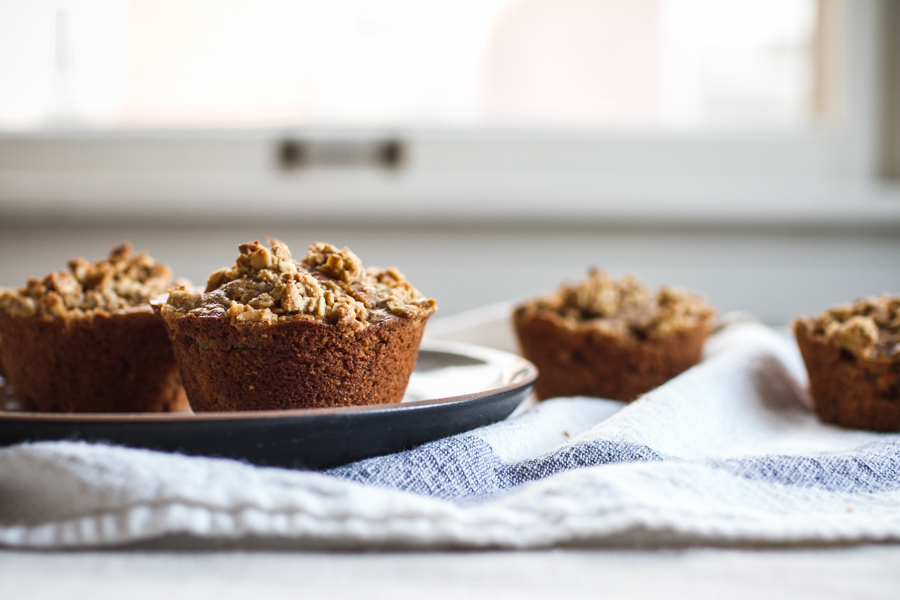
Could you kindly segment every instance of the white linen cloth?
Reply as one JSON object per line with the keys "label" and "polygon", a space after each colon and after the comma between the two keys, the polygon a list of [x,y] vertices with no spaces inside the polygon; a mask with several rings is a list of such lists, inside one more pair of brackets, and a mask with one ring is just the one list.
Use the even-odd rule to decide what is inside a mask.
{"label": "white linen cloth", "polygon": [[85,547],[187,537],[198,543],[251,540],[310,547],[545,547],[554,545],[696,543],[724,545],[769,544],[827,544],[900,539],[900,435],[846,430],[821,424],[809,408],[803,367],[793,341],[758,324],[733,325],[709,339],[705,361],[630,405],[594,399],[555,399],[500,423],[424,445],[404,453],[371,459],[322,473],[256,467],[232,461],[71,442],[25,444],[0,450],[0,546],[41,548]]}

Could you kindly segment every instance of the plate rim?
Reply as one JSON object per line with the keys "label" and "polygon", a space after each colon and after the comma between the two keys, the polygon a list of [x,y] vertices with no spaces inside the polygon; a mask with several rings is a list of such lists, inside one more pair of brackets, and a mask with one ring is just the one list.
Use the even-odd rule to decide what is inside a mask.
{"label": "plate rim", "polygon": [[453,405],[508,392],[535,384],[539,372],[535,365],[523,357],[503,350],[465,343],[431,339],[424,339],[421,344],[419,350],[451,353],[492,362],[491,358],[509,361],[504,367],[504,380],[509,380],[504,385],[461,395],[386,404],[317,408],[284,409],[263,411],[206,412],[202,413],[185,412],[157,413],[52,413],[29,411],[0,411],[0,421],[79,423],[196,423],[216,421],[266,420],[282,418],[310,418],[346,414],[409,411],[435,405]]}

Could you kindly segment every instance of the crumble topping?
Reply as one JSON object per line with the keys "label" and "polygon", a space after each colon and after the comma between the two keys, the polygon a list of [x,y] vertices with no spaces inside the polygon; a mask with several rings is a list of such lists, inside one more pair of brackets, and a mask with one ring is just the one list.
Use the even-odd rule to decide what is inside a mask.
{"label": "crumble topping", "polygon": [[161,310],[165,316],[179,317],[188,314],[207,316],[228,316],[234,325],[268,324],[291,319],[317,320],[334,324],[342,333],[350,334],[393,316],[408,318],[426,318],[436,311],[435,301],[422,296],[396,268],[363,268],[360,259],[347,248],[339,249],[329,244],[318,242],[311,244],[303,261],[295,262],[286,244],[270,238],[268,249],[256,241],[238,246],[240,253],[232,267],[219,270],[212,274],[203,293],[180,287],[172,290]]}
{"label": "crumble topping", "polygon": [[148,304],[150,298],[164,292],[170,287],[172,279],[170,268],[155,261],[143,252],[135,254],[129,243],[125,242],[112,250],[108,258],[90,262],[78,257],[67,262],[70,271],[60,271],[49,274],[42,279],[28,277],[26,285],[17,291],[6,291],[0,294],[0,308],[12,316],[25,317],[37,316],[51,318],[77,317],[92,311],[113,311]]}
{"label": "crumble topping", "polygon": [[815,335],[823,336],[834,346],[850,353],[859,358],[870,359],[880,356],[891,357],[900,356],[900,297],[880,296],[860,299],[855,302],[830,309],[818,317],[807,319],[811,332]]}
{"label": "crumble topping", "polygon": [[668,287],[661,288],[655,297],[651,296],[646,287],[632,275],[616,280],[600,269],[592,269],[585,280],[564,285],[551,296],[535,299],[522,306],[519,310],[545,310],[559,314],[569,328],[591,328],[618,335],[644,337],[695,327],[698,323],[712,319],[715,313],[700,297],[689,292]]}

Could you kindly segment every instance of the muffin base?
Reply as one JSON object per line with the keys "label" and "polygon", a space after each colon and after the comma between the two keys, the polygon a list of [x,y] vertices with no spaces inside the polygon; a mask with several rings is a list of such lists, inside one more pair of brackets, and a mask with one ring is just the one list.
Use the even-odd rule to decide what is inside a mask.
{"label": "muffin base", "polygon": [[627,401],[631,401],[698,363],[704,342],[709,333],[709,325],[704,322],[695,327],[677,331],[660,338],[642,340],[632,337],[617,336],[594,329],[583,328],[575,329],[567,328],[562,318],[552,311],[536,310],[519,310],[514,313],[513,320],[523,355],[537,366],[539,373],[535,393],[541,400],[553,397],[588,396]]}
{"label": "muffin base", "polygon": [[859,359],[849,353],[831,345],[823,337],[814,335],[805,321],[801,320],[794,323],[794,333],[809,376],[810,390],[817,414],[822,421],[844,427],[885,432],[900,431],[900,360],[883,357],[869,360]]}
{"label": "muffin base", "polygon": [[40,317],[19,318],[0,312],[0,358],[8,383],[25,409],[48,412],[85,413],[161,412],[187,410],[188,405],[164,326],[158,316],[149,308],[107,312],[98,311],[75,318],[51,319]]}
{"label": "muffin base", "polygon": [[234,326],[227,317],[187,315],[165,320],[175,355],[180,367],[185,388],[193,411],[243,411],[332,407],[394,403],[402,400],[410,375],[414,369],[425,324],[425,320],[394,317],[350,335],[343,335],[332,325],[316,321],[298,319],[269,324]]}

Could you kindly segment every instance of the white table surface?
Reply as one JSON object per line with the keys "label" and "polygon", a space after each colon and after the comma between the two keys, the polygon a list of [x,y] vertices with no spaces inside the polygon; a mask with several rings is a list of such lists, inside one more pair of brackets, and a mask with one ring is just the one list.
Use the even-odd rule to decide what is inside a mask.
{"label": "white table surface", "polygon": [[278,551],[204,551],[0,552],[0,598],[30,600],[80,598],[99,600],[190,598],[194,600],[241,598],[357,598],[371,600],[382,598],[560,598],[564,597],[734,599],[749,598],[769,600],[807,598],[897,598],[900,593],[900,545],[818,549],[777,549],[747,550],[707,548],[624,550],[554,550],[534,552],[382,553],[321,553]]}

